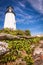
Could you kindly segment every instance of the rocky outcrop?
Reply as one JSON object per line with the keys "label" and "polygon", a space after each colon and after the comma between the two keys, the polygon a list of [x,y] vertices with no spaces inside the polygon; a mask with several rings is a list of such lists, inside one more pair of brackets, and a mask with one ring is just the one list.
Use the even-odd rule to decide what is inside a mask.
{"label": "rocky outcrop", "polygon": [[0,40],[5,40],[3,39],[7,40],[6,39],[12,40],[11,39],[13,40],[14,39],[19,39],[19,37],[18,36],[14,36],[10,34],[2,33],[0,35]]}
{"label": "rocky outcrop", "polygon": [[5,63],[0,63],[0,65],[27,65],[26,62],[21,60],[21,58],[17,59],[16,61],[12,61]]}
{"label": "rocky outcrop", "polygon": [[15,36],[10,34],[4,33],[0,33],[0,40],[9,39],[9,40],[18,39],[23,39],[23,38],[27,39],[36,38],[38,36],[23,36],[19,35]]}
{"label": "rocky outcrop", "polygon": [[1,42],[0,40],[0,55],[1,55],[8,51],[9,50],[8,47],[8,43],[4,42]]}
{"label": "rocky outcrop", "polygon": [[34,65],[43,65],[43,40],[39,41],[40,44],[36,47],[35,48],[33,53]]}

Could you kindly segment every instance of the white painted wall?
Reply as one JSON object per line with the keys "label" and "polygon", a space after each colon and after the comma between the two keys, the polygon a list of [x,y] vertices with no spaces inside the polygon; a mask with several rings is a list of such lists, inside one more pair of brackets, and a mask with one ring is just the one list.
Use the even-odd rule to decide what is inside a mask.
{"label": "white painted wall", "polygon": [[6,13],[5,17],[4,28],[9,28],[15,30],[16,30],[16,26],[15,15],[12,13],[8,13],[10,12]]}

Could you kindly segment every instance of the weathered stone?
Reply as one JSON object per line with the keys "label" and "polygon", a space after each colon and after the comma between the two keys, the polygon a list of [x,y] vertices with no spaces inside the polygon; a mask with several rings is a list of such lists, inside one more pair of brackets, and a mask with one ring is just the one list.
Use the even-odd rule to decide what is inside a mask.
{"label": "weathered stone", "polygon": [[37,47],[37,49],[36,47],[33,53],[33,55],[39,54],[43,52],[42,48]]}
{"label": "weathered stone", "polygon": [[23,38],[27,39],[36,38],[38,36],[28,36],[24,35],[26,36],[21,36],[19,35],[15,36],[10,34],[4,33],[0,33],[0,40],[9,39],[9,40],[18,39],[23,39]]}
{"label": "weathered stone", "polygon": [[18,58],[15,62],[15,65],[20,65],[18,64],[23,65],[27,65],[26,62],[27,61],[22,61],[22,58]]}
{"label": "weathered stone", "polygon": [[8,52],[8,43],[4,42],[1,42],[0,40],[0,55],[6,52],[7,50]]}

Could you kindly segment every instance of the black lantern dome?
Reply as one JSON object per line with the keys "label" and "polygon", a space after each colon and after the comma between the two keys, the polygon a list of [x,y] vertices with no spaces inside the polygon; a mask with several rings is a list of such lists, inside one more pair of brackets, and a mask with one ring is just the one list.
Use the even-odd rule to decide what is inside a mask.
{"label": "black lantern dome", "polygon": [[11,13],[14,13],[15,15],[14,10],[15,9],[11,6],[8,6],[6,10],[6,14],[7,12]]}

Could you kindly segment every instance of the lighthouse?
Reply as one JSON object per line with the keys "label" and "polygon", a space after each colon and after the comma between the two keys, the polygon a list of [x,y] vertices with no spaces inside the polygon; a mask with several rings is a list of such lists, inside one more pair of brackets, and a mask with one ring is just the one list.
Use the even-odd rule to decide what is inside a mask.
{"label": "lighthouse", "polygon": [[7,7],[5,15],[4,27],[4,28],[8,28],[11,29],[16,30],[16,25],[15,14],[13,10],[14,10],[14,8],[10,6],[8,7]]}

